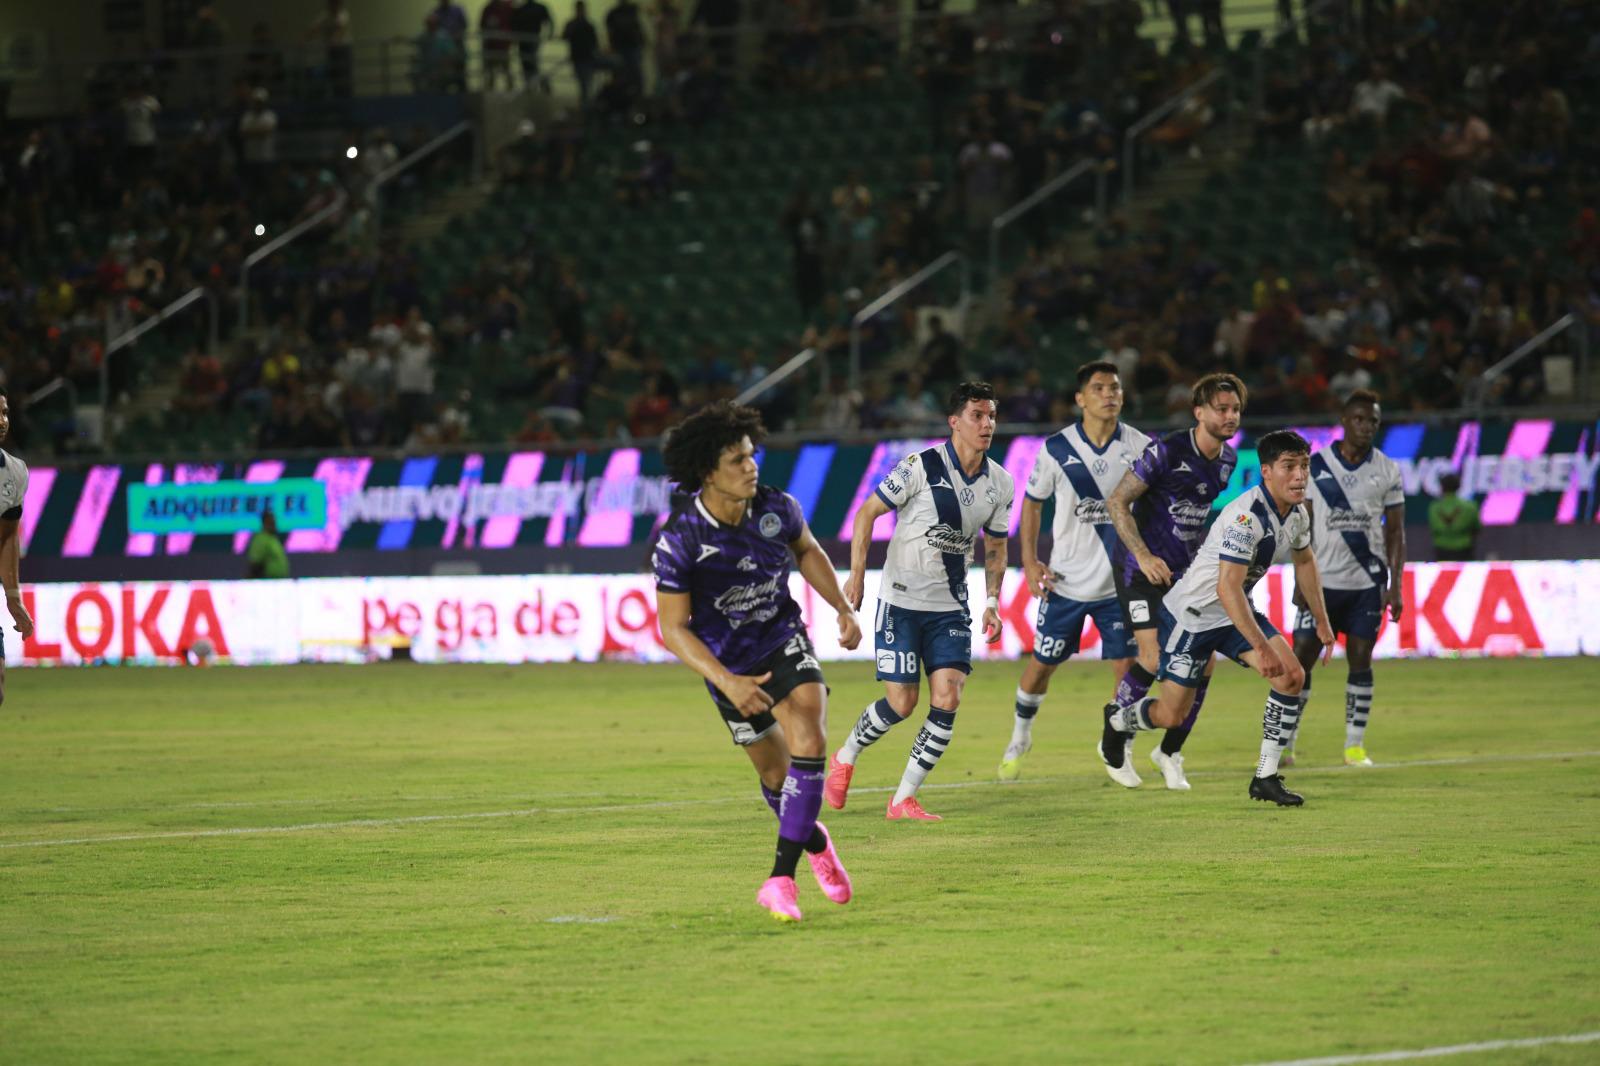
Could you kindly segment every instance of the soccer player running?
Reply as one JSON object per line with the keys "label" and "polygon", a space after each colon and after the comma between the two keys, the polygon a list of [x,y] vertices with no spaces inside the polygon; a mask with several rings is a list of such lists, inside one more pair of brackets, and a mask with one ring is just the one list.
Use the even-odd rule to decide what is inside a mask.
{"label": "soccer player running", "polygon": [[[4,587],[6,602],[16,630],[25,642],[34,633],[34,624],[23,602],[20,587],[20,558],[21,554],[19,528],[29,477],[28,469],[23,462],[4,450],[0,450],[0,582]],[[9,409],[7,395],[0,389],[0,442],[5,439],[9,431]],[[0,702],[4,701],[4,649],[3,630],[0,630]]]}
{"label": "soccer player running", "polygon": [[[1405,563],[1404,494],[1398,465],[1373,445],[1382,420],[1379,394],[1364,389],[1353,392],[1342,407],[1343,438],[1317,451],[1311,458],[1310,494],[1314,524],[1314,546],[1332,629],[1346,636],[1347,671],[1344,760],[1347,766],[1371,766],[1364,739],[1373,697],[1372,655],[1385,609],[1397,623],[1403,610],[1401,579]],[[1316,637],[1314,616],[1301,604],[1294,631],[1294,650],[1307,678],[1299,697],[1301,721],[1312,690],[1312,672],[1322,647]],[[1295,732],[1291,732],[1282,765],[1293,766]]]}
{"label": "soccer player running", "polygon": [[920,698],[920,672],[927,672],[931,691],[928,718],[914,740],[903,777],[886,810],[888,820],[940,821],[920,805],[916,793],[949,745],[966,678],[971,670],[971,621],[968,609],[967,575],[976,535],[984,532],[987,603],[982,617],[985,640],[994,644],[1001,636],[998,599],[1005,570],[1014,485],[1009,473],[986,455],[997,421],[993,386],[982,382],[963,382],[952,391],[945,410],[952,437],[941,445],[907,456],[885,477],[858,511],[853,528],[850,574],[843,589],[852,606],[861,606],[873,523],[892,509],[899,511],[879,586],[875,631],[877,678],[885,683],[885,696],[868,706],[830,761],[825,796],[829,806],[842,810],[859,754],[915,711]]}
{"label": "soccer player running", "polygon": [[[1248,395],[1244,385],[1234,374],[1214,372],[1199,379],[1190,395],[1196,426],[1152,441],[1110,496],[1106,506],[1121,543],[1116,574],[1123,609],[1138,646],[1138,661],[1122,676],[1112,705],[1125,708],[1145,697],[1155,679],[1160,655],[1157,633],[1163,597],[1170,586],[1184,575],[1199,548],[1213,504],[1226,487],[1238,462],[1235,450],[1226,443],[1236,433]],[[1187,717],[1167,731],[1151,758],[1170,790],[1189,790],[1181,753],[1205,700],[1211,670],[1208,663]],[[1143,781],[1133,767],[1131,735],[1124,744],[1099,750],[1110,779],[1128,788],[1138,787]]]}
{"label": "soccer player running", "polygon": [[1272,684],[1264,709],[1263,736],[1257,768],[1249,787],[1249,797],[1283,806],[1301,806],[1304,797],[1287,789],[1278,770],[1282,748],[1295,728],[1305,674],[1288,642],[1250,602],[1250,592],[1270,566],[1293,559],[1296,582],[1315,621],[1316,638],[1330,650],[1334,640],[1323,599],[1305,500],[1310,466],[1310,444],[1296,432],[1281,429],[1264,435],[1258,443],[1262,482],[1223,507],[1186,574],[1165,594],[1158,630],[1160,644],[1159,695],[1147,696],[1129,707],[1107,707],[1103,750],[1111,750],[1133,731],[1179,726],[1189,713],[1211,656],[1217,652],[1253,669]]}
{"label": "soccer player running", "polygon": [[765,435],[758,411],[724,401],[708,405],[671,430],[663,446],[667,472],[684,490],[696,492],[690,505],[674,513],[663,526],[653,552],[660,629],[666,648],[702,676],[734,742],[745,749],[758,773],[763,796],[780,822],[773,872],[757,892],[757,902],[780,921],[802,921],[794,874],[803,851],[826,897],[841,905],[851,898],[851,883],[824,826],[819,823],[826,744],[826,685],[797,604],[787,591],[791,551],[805,580],[838,612],[839,644],[848,650],[859,646],[861,633],[854,611],[840,590],[834,568],[809,529],[796,499],[759,481],[754,451]]}
{"label": "soccer player running", "polygon": [[[1115,686],[1131,666],[1135,650],[1113,580],[1113,557],[1116,540],[1105,501],[1150,442],[1145,434],[1119,421],[1124,395],[1117,367],[1107,360],[1087,363],[1077,373],[1076,401],[1082,419],[1049,437],[1038,454],[1025,490],[1019,528],[1023,568],[1031,591],[1039,598],[1034,651],[1024,666],[1015,697],[1013,734],[997,771],[1001,781],[1016,780],[1032,742],[1032,727],[1055,669],[1079,650],[1085,619],[1092,616],[1102,638],[1101,658],[1112,662]],[[1045,500],[1056,500],[1049,563],[1040,560],[1036,550]]]}

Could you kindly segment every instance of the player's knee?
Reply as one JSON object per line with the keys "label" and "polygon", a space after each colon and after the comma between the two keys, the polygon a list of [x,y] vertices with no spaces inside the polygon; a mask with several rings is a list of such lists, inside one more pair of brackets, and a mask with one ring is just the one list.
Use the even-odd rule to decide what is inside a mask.
{"label": "player's knee", "polygon": [[931,694],[931,699],[934,706],[949,710],[954,710],[959,706],[962,696],[963,687],[960,685],[948,684],[934,687]]}
{"label": "player's knee", "polygon": [[1276,686],[1279,691],[1287,695],[1297,695],[1303,689],[1306,678],[1306,670],[1297,662],[1291,662]]}
{"label": "player's knee", "polygon": [[911,715],[918,705],[920,690],[914,687],[907,689],[903,688],[887,693],[886,698],[891,708],[897,716],[903,719]]}

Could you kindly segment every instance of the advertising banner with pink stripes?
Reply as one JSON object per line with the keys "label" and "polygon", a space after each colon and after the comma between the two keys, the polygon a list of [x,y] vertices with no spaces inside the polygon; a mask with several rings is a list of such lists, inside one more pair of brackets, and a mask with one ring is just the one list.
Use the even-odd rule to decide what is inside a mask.
{"label": "advertising banner with pink stripes", "polygon": [[[376,661],[392,657],[398,649],[423,662],[541,663],[611,659],[653,662],[670,659],[659,638],[653,582],[645,575],[562,575],[558,576],[336,579],[201,583],[47,584],[24,587],[24,601],[36,621],[36,633],[25,642],[8,632],[9,665],[108,663],[179,664],[200,656],[237,664]],[[1600,561],[1412,564],[1403,575],[1405,609],[1399,623],[1386,621],[1376,649],[1380,656],[1576,655],[1600,654]],[[861,619],[867,635],[861,647],[849,653],[838,646],[835,613],[795,574],[789,583],[822,659],[869,659],[878,573],[870,572]],[[1002,640],[987,647],[975,627],[975,659],[1014,659],[1032,649],[1036,605],[1017,571],[1009,572],[1001,593]],[[1283,630],[1293,625],[1293,571],[1282,567],[1266,574],[1254,593],[1258,608]],[[1101,641],[1090,625],[1079,657],[1097,659]],[[983,603],[983,573],[971,571],[971,603]]]}

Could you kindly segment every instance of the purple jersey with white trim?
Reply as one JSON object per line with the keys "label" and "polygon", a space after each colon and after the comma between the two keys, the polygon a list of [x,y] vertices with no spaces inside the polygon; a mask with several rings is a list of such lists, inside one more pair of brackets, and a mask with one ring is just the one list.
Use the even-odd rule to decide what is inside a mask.
{"label": "purple jersey with white trim", "polygon": [[[1189,567],[1202,544],[1214,501],[1225,489],[1237,464],[1237,453],[1225,443],[1216,459],[1208,459],[1195,445],[1195,429],[1174,432],[1151,441],[1130,469],[1147,486],[1146,492],[1135,501],[1133,513],[1141,535],[1150,551],[1166,563],[1176,581]],[[1131,552],[1119,542],[1118,559],[1124,582],[1133,580],[1141,571]]]}
{"label": "purple jersey with white trim", "polygon": [[652,563],[657,591],[690,595],[690,629],[728,671],[744,674],[804,629],[800,608],[788,591],[792,544],[805,530],[804,516],[796,499],[782,491],[762,484],[746,510],[744,521],[734,527],[721,522],[709,513],[698,496],[664,524],[653,551]]}

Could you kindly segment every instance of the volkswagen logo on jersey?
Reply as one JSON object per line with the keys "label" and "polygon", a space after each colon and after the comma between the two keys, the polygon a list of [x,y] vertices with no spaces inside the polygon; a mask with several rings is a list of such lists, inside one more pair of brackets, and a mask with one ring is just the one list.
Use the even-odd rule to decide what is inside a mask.
{"label": "volkswagen logo on jersey", "polygon": [[762,516],[759,522],[759,531],[764,537],[771,538],[778,536],[781,531],[782,523],[780,516],[774,513],[769,513]]}
{"label": "volkswagen logo on jersey", "polygon": [[925,535],[929,545],[938,551],[951,554],[966,554],[972,550],[972,539],[959,530],[945,523],[939,523],[928,528]]}
{"label": "volkswagen logo on jersey", "polygon": [[974,503],[976,496],[971,488],[967,487],[962,489],[960,493],[960,500],[964,506],[970,506]]}
{"label": "volkswagen logo on jersey", "polygon": [[1096,460],[1092,465],[1091,469],[1096,476],[1103,476],[1107,473],[1109,466],[1105,460],[1102,458]]}

